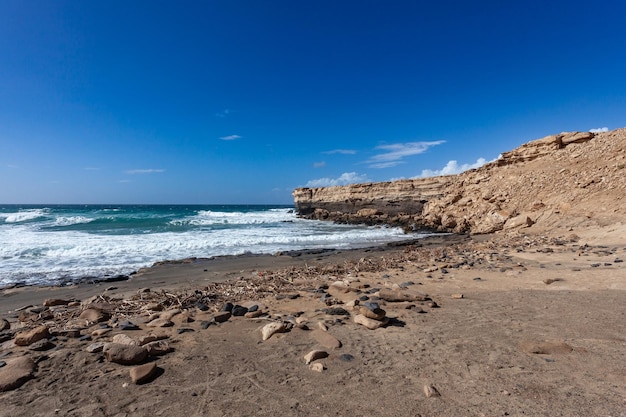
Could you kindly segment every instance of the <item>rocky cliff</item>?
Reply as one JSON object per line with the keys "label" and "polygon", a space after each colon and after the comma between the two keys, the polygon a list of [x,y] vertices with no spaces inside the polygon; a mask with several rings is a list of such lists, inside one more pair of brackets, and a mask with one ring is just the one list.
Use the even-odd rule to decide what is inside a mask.
{"label": "rocky cliff", "polygon": [[601,225],[626,220],[626,204],[620,203],[626,195],[626,128],[600,133],[577,132],[554,135],[527,143],[512,151],[503,153],[499,159],[480,168],[457,175],[323,188],[298,188],[293,193],[295,204],[300,217],[353,223],[386,224],[404,227],[409,230],[422,229],[460,233],[481,234],[516,228],[569,228],[580,225]]}

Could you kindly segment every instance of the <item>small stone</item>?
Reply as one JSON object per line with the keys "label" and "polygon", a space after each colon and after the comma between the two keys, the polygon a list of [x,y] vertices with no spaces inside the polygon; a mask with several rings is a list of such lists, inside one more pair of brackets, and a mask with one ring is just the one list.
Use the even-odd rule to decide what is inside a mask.
{"label": "small stone", "polygon": [[70,301],[69,300],[57,299],[47,299],[43,301],[43,306],[49,307],[52,306],[66,305],[70,303]]}
{"label": "small stone", "polygon": [[29,345],[28,349],[35,351],[44,351],[49,350],[55,347],[54,343],[52,343],[49,339],[45,338],[35,342]]}
{"label": "small stone", "polygon": [[307,365],[316,360],[328,357],[329,356],[327,352],[322,350],[313,350],[304,356],[305,363],[307,364]]}
{"label": "small stone", "polygon": [[557,278],[553,279],[549,278],[543,280],[544,284],[549,285],[555,282],[563,281],[562,280],[561,278]]}
{"label": "small stone", "polygon": [[224,304],[221,310],[223,312],[231,312],[234,306],[232,303],[228,302]]}
{"label": "small stone", "polygon": [[118,328],[121,330],[129,330],[127,331],[136,330],[140,330],[140,328],[136,325],[133,323],[127,320],[124,320],[118,324]]}
{"label": "small stone", "polygon": [[206,329],[211,326],[214,322],[210,321],[201,321],[200,323],[201,329],[205,330]]}
{"label": "small stone", "polygon": [[81,335],[83,336],[79,336],[78,339],[80,341],[91,341],[92,339],[93,338],[89,335]]}
{"label": "small stone", "polygon": [[265,313],[262,311],[257,309],[257,310],[252,311],[248,311],[244,316],[244,317],[249,318],[256,318],[261,316]]}
{"label": "small stone", "polygon": [[157,367],[155,362],[151,362],[131,368],[129,372],[130,376],[132,382],[136,384],[140,384],[148,382],[155,376],[157,371]]}
{"label": "small stone", "polygon": [[321,331],[327,332],[328,330],[328,328],[324,322],[320,321],[318,321],[317,324],[318,329],[323,330]]}
{"label": "small stone", "polygon": [[344,315],[349,316],[350,314],[348,311],[343,308],[339,307],[330,307],[332,308],[328,308],[322,309],[323,312],[328,315]]}
{"label": "small stone", "polygon": [[380,305],[377,302],[369,301],[367,302],[362,303],[362,306],[368,309],[373,311],[379,309],[380,309]]}
{"label": "small stone", "polygon": [[249,310],[245,307],[239,305],[235,305],[232,309],[231,313],[233,317],[234,316],[244,316],[248,311]]}
{"label": "small stone", "polygon": [[326,368],[325,367],[321,362],[317,362],[309,365],[309,369],[313,371],[322,373]]}
{"label": "small stone", "polygon": [[146,324],[146,326],[151,327],[170,327],[174,325],[174,324],[170,319],[164,318],[158,318],[156,319],[151,321]]}
{"label": "small stone", "polygon": [[353,360],[354,360],[354,356],[350,354],[343,354],[339,356],[339,359],[344,362],[349,362]]}
{"label": "small stone", "polygon": [[456,299],[463,299],[464,297],[465,296],[461,293],[455,293],[457,294],[453,294],[452,293],[451,298]]}
{"label": "small stone", "polygon": [[390,302],[395,302],[410,301],[408,302],[417,301],[428,301],[428,295],[424,294],[414,291],[404,290],[406,291],[387,289],[380,289],[379,293],[379,297],[384,300]]}
{"label": "small stone", "polygon": [[105,334],[110,332],[113,329],[109,328],[101,328],[96,330],[95,330],[90,334],[93,336],[101,336]]}
{"label": "small stone", "polygon": [[365,307],[361,307],[359,310],[360,313],[366,317],[372,319],[380,321],[384,319],[386,316],[386,311],[379,308],[377,308],[373,310]]}
{"label": "small stone", "polygon": [[9,322],[5,319],[0,319],[0,331],[8,330],[11,327]]}
{"label": "small stone", "polygon": [[4,361],[0,361],[0,368],[4,367],[6,364],[6,362]]}
{"label": "small stone", "polygon": [[145,348],[137,346],[125,345],[114,343],[109,343],[104,346],[104,350],[105,356],[108,361],[124,365],[135,365],[141,363],[147,358],[148,354],[147,350]]}
{"label": "small stone", "polygon": [[155,341],[166,339],[168,338],[168,336],[163,334],[156,334],[150,333],[139,337],[138,341],[140,346],[142,346]]}
{"label": "small stone", "polygon": [[97,342],[93,343],[88,346],[84,349],[89,353],[97,353],[102,351],[105,345],[105,343],[103,342]]}
{"label": "small stone", "polygon": [[112,338],[112,342],[126,345],[137,346],[139,345],[138,341],[137,341],[125,334],[117,334]]}
{"label": "small stone", "polygon": [[36,366],[33,360],[27,357],[24,356],[6,360],[6,365],[0,369],[0,393],[18,388],[33,377],[33,375]]}
{"label": "small stone", "polygon": [[341,347],[342,343],[335,337],[331,334],[326,331],[321,330],[317,329],[311,332],[311,337],[318,343],[324,347],[328,349],[337,349]]}
{"label": "small stone", "polygon": [[269,339],[273,334],[285,331],[286,327],[284,323],[278,322],[267,323],[261,330],[262,336],[262,340],[264,341]]}
{"label": "small stone", "polygon": [[441,395],[440,394],[436,388],[432,385],[425,385],[424,388],[424,393],[427,398],[435,397],[439,397]]}
{"label": "small stone", "polygon": [[227,321],[230,319],[231,315],[230,311],[224,311],[217,313],[213,316],[213,320],[217,323],[222,323]]}
{"label": "small stone", "polygon": [[248,307],[248,312],[255,312],[259,310],[259,308],[258,304],[253,304],[252,306]]}
{"label": "small stone", "polygon": [[168,342],[164,340],[158,340],[145,344],[144,347],[147,351],[149,356],[157,356],[164,355],[168,353],[172,350]]}
{"label": "small stone", "polygon": [[194,329],[190,328],[180,328],[177,330],[177,334],[181,334],[189,332],[194,332]]}
{"label": "small stone", "polygon": [[375,330],[388,323],[388,319],[383,319],[382,321],[371,319],[361,314],[359,314],[354,317],[354,322],[358,324],[360,324],[367,328],[371,330]]}
{"label": "small stone", "polygon": [[106,321],[110,318],[109,314],[97,309],[91,308],[87,308],[81,312],[79,317],[92,323],[97,323],[101,322]]}
{"label": "small stone", "polygon": [[16,345],[21,346],[27,346],[33,343],[42,339],[49,338],[50,334],[48,329],[44,324],[31,330],[18,333],[15,337],[14,341]]}

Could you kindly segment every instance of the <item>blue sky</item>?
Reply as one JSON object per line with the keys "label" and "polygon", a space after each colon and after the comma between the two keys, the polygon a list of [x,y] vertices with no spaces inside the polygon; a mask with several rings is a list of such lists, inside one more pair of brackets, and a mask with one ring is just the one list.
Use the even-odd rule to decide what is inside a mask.
{"label": "blue sky", "polygon": [[615,1],[349,1],[84,1],[0,0],[0,203],[140,203],[191,204],[290,203],[294,187],[329,185],[451,173],[491,159],[532,139],[559,132],[626,127],[626,59],[625,2]]}

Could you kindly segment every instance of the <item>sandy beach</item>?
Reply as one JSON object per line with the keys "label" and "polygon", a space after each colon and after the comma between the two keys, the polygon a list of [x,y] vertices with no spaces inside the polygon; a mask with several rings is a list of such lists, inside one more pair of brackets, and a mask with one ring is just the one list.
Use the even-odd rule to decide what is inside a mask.
{"label": "sandy beach", "polygon": [[[141,271],[128,281],[81,285],[69,288],[6,288],[0,295],[0,315],[10,323],[0,346],[0,382],[6,387],[11,376],[22,374],[19,387],[0,393],[2,416],[109,416],[184,415],[194,416],[289,415],[313,416],[370,415],[410,416],[626,415],[626,364],[623,359],[626,342],[626,244],[621,240],[623,228],[553,235],[511,233],[486,236],[439,236],[420,243],[365,250],[222,258],[168,263]],[[102,341],[116,346],[153,345],[149,356],[122,364]],[[45,349],[16,345],[17,336],[44,324],[48,330]],[[222,312],[230,304],[252,310],[245,315]],[[58,299],[60,304],[42,308],[45,299]],[[363,314],[379,317],[362,320]],[[138,330],[129,330],[130,321]]]}

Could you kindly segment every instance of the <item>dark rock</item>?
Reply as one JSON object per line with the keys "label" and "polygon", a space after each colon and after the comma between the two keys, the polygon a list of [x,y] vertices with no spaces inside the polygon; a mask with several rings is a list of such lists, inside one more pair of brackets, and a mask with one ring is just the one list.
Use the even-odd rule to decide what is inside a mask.
{"label": "dark rock", "polygon": [[140,327],[131,322],[127,320],[124,320],[118,324],[118,328],[121,330],[140,330]]}
{"label": "dark rock", "polygon": [[380,307],[378,303],[374,302],[365,302],[361,304],[361,305],[366,308],[373,311],[379,309],[380,309]]}
{"label": "dark rock", "polygon": [[370,297],[366,295],[364,295],[358,298],[360,299],[358,300],[362,301],[366,301],[370,299]]}
{"label": "dark rock", "polygon": [[225,322],[229,320],[231,316],[231,313],[228,311],[222,311],[224,312],[217,313],[213,316],[213,320],[217,323],[221,323]]}
{"label": "dark rock", "polygon": [[29,345],[29,349],[35,351],[43,351],[51,349],[55,347],[55,345],[48,339],[42,339],[38,341]]}
{"label": "dark rock", "polygon": [[231,312],[234,306],[232,303],[228,302],[226,303],[225,303],[221,310],[223,312]]}
{"label": "dark rock", "polygon": [[6,362],[4,361],[0,361],[0,368],[4,367],[6,364]]}
{"label": "dark rock", "polygon": [[231,313],[233,316],[243,316],[248,312],[248,308],[239,305],[235,305],[232,310]]}
{"label": "dark rock", "polygon": [[252,306],[248,308],[248,312],[254,312],[258,311],[259,307],[259,306],[255,304],[255,305]]}
{"label": "dark rock", "polygon": [[345,353],[345,354],[340,355],[339,358],[340,360],[345,362],[349,362],[354,360],[354,356],[350,354]]}
{"label": "dark rock", "polygon": [[135,365],[141,363],[147,358],[148,354],[147,350],[143,347],[113,343],[110,343],[105,346],[104,350],[107,361],[125,365]]}
{"label": "dark rock", "polygon": [[178,334],[182,334],[188,332],[194,332],[194,329],[188,328],[179,328],[177,331]]}
{"label": "dark rock", "polygon": [[205,304],[199,301],[195,303],[194,306],[201,311],[208,311],[209,309],[209,307]]}
{"label": "dark rock", "polygon": [[210,321],[204,321],[200,322],[201,329],[206,329],[211,326],[214,322]]}
{"label": "dark rock", "polygon": [[79,341],[91,341],[92,339],[91,335],[83,335],[78,338]]}
{"label": "dark rock", "polygon": [[348,311],[340,307],[330,307],[332,308],[328,308],[322,309],[323,312],[328,315],[342,315],[349,316],[350,314]]}

